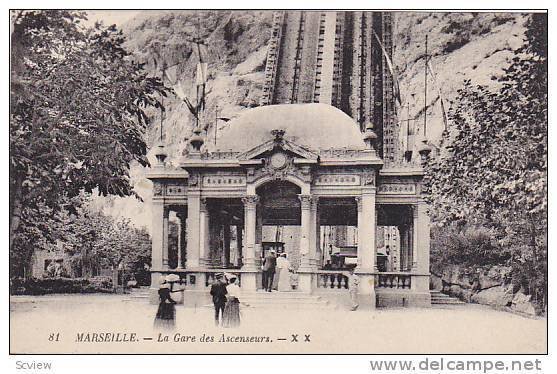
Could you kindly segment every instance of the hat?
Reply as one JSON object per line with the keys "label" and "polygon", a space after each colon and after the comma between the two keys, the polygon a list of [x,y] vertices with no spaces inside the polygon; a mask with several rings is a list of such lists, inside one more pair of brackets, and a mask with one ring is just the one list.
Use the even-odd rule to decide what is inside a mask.
{"label": "hat", "polygon": [[224,273],[224,275],[228,280],[237,279],[237,275],[230,273]]}
{"label": "hat", "polygon": [[277,252],[273,249],[271,249],[270,252],[271,253],[275,254]]}
{"label": "hat", "polygon": [[176,274],[168,274],[165,278],[166,281],[169,282],[176,282],[180,280],[180,277]]}
{"label": "hat", "polygon": [[218,279],[222,279],[224,277],[224,273],[222,272],[217,272],[219,273],[215,273],[215,278]]}
{"label": "hat", "polygon": [[159,280],[159,289],[169,288],[169,285],[167,283],[165,278],[163,277],[162,276]]}

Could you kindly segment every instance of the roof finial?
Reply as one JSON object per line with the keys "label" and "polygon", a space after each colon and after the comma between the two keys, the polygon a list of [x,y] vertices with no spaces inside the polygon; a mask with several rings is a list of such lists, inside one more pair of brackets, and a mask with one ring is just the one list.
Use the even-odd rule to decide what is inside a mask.
{"label": "roof finial", "polygon": [[282,142],[284,135],[286,131],[283,129],[275,129],[271,131],[271,133],[275,138],[275,142]]}

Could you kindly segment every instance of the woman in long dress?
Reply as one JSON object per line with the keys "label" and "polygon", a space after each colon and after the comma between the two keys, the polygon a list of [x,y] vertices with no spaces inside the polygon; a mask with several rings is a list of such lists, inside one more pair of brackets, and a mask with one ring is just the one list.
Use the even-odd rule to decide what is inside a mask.
{"label": "woman in long dress", "polygon": [[283,253],[277,260],[277,267],[279,270],[278,291],[291,291],[290,276],[291,265],[287,258],[286,253]]}
{"label": "woman in long dress", "polygon": [[175,306],[176,302],[171,298],[171,292],[170,285],[163,279],[160,286],[158,291],[159,299],[159,304],[154,323],[155,328],[164,329],[173,329],[175,326]]}
{"label": "woman in long dress", "polygon": [[230,327],[232,328],[240,326],[240,302],[241,288],[236,284],[238,278],[234,277],[229,278],[229,283],[226,287],[227,294],[226,295],[227,300],[224,311],[222,319],[222,327]]}

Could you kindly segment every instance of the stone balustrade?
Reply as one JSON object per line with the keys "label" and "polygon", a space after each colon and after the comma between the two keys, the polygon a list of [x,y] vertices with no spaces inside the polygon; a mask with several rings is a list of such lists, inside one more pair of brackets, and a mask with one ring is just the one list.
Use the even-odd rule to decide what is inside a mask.
{"label": "stone balustrade", "polygon": [[[160,270],[156,272],[162,276],[170,274],[175,274],[180,277],[180,281],[175,283],[189,289],[197,289],[209,287],[215,281],[217,273],[232,273],[236,275],[240,286],[242,285],[242,275],[245,271],[240,269],[210,268],[202,268],[194,270],[177,269],[171,270]],[[412,287],[412,279],[418,277],[427,277],[427,275],[404,272],[376,272],[372,274],[375,278],[375,289],[396,290],[410,290]],[[316,288],[326,290],[348,290],[348,280],[347,271],[341,270],[316,270],[310,271],[316,278]],[[255,272],[258,276],[260,272]],[[248,272],[253,274],[253,271]]]}
{"label": "stone balustrade", "polygon": [[336,270],[316,270],[317,280],[317,287],[324,289],[348,289],[348,278],[345,271]]}
{"label": "stone balustrade", "polygon": [[412,273],[388,272],[375,273],[376,279],[375,284],[375,288],[394,289],[411,289],[412,277]]}

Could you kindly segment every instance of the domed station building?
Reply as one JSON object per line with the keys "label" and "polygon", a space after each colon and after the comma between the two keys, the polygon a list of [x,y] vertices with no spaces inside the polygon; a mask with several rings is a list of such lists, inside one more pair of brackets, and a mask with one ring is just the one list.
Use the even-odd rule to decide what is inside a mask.
{"label": "domed station building", "polygon": [[[152,289],[155,300],[160,277],[175,274],[182,280],[185,304],[192,305],[209,301],[208,290],[218,272],[235,273],[245,294],[270,296],[262,293],[262,260],[271,250],[286,254],[292,268],[289,293],[296,293],[299,300],[319,296],[339,300],[348,298],[348,271],[353,267],[359,278],[358,292],[361,307],[392,306],[429,306],[429,220],[421,192],[423,173],[421,162],[431,151],[425,143],[418,149],[408,147],[407,135],[397,119],[393,78],[388,69],[392,52],[390,14],[374,12],[276,12],[267,58],[265,91],[259,107],[245,110],[222,130],[215,145],[199,127],[190,138],[178,168],[168,166],[163,146],[157,153],[158,164],[148,174],[154,185],[152,204],[153,220]],[[178,239],[169,240],[169,218],[178,221]]]}

